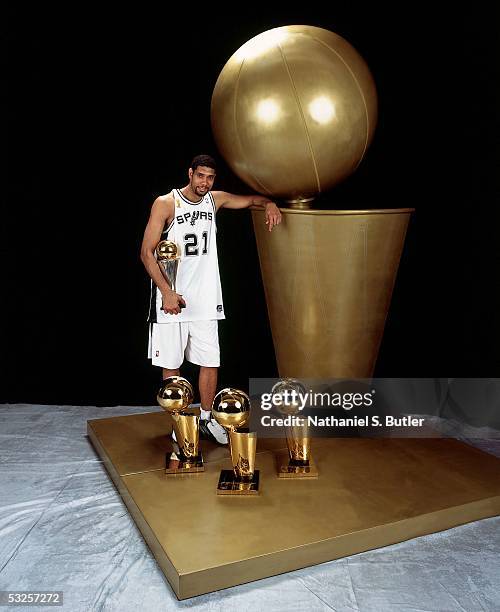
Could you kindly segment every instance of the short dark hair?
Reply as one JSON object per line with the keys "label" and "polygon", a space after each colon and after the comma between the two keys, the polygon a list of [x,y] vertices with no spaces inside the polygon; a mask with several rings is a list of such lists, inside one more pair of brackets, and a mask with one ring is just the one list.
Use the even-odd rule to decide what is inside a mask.
{"label": "short dark hair", "polygon": [[194,172],[198,166],[205,166],[211,168],[216,172],[216,163],[213,157],[209,155],[197,155],[192,161],[190,167]]}

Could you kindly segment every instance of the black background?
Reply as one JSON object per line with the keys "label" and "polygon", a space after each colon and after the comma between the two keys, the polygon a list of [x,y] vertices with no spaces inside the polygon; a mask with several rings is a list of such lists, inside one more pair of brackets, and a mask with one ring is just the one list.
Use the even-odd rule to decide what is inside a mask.
{"label": "black background", "polygon": [[[498,205],[498,130],[499,35],[496,16],[477,5],[463,9],[404,4],[404,10],[380,6],[368,9],[360,3],[319,8],[312,3],[296,11],[239,3],[224,12],[214,4],[177,3],[177,15],[142,6],[108,12],[72,7],[70,11],[18,8],[3,25],[6,96],[2,98],[8,181],[4,190],[1,241],[4,315],[2,319],[2,381],[0,401],[93,405],[152,404],[161,373],[146,360],[149,281],[139,259],[139,248],[151,204],[157,196],[185,183],[189,161],[200,152],[215,154],[220,164],[216,188],[242,193],[250,191],[234,177],[217,154],[210,130],[210,99],[218,74],[231,54],[248,39],[274,26],[303,23],[331,29],[348,40],[368,62],[377,84],[380,106],[379,122],[373,143],[358,172],[327,195],[335,208],[415,207],[376,369],[376,376],[451,376],[478,377],[497,376],[500,366]],[[218,216],[219,255],[227,319],[220,326],[222,361],[219,384],[248,388],[248,377],[276,376],[277,372],[249,211],[222,211]],[[183,373],[193,380],[197,370],[189,366]]]}

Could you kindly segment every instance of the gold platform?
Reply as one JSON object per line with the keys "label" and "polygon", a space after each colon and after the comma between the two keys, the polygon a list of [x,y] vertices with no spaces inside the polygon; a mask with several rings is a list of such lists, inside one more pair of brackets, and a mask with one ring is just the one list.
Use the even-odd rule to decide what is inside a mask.
{"label": "gold platform", "polygon": [[163,412],[88,421],[88,434],[133,517],[178,598],[182,599],[301,568],[438,531],[475,520],[500,514],[500,459],[454,440],[442,439],[371,439],[345,438],[313,440],[312,451],[320,476],[316,479],[281,479],[277,477],[275,452],[285,449],[285,440],[259,440],[255,467],[260,470],[260,494],[256,496],[217,496],[216,491],[220,471],[231,467],[228,450],[205,442],[200,443],[205,462],[205,473],[169,477],[165,475],[165,454],[171,448],[166,434],[171,428],[169,416]]}

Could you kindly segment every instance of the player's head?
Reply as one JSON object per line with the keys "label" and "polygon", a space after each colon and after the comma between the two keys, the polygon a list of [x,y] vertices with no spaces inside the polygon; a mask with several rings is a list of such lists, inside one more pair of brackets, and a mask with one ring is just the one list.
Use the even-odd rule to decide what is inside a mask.
{"label": "player's head", "polygon": [[212,187],[215,179],[216,171],[216,162],[210,155],[197,155],[192,161],[189,170],[189,180],[192,191],[197,195],[201,197],[205,195]]}

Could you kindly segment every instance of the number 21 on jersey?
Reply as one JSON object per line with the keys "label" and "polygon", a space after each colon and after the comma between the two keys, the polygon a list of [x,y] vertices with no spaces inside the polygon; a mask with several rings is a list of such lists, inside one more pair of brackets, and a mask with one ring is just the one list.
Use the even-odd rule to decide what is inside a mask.
{"label": "number 21 on jersey", "polygon": [[[184,248],[185,256],[199,256],[199,247],[198,238],[197,234],[192,233],[184,234]],[[208,236],[208,231],[203,231],[201,236],[202,248],[201,254],[207,254],[208,250],[207,248]]]}

